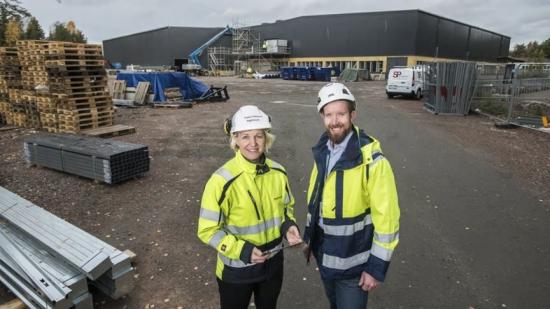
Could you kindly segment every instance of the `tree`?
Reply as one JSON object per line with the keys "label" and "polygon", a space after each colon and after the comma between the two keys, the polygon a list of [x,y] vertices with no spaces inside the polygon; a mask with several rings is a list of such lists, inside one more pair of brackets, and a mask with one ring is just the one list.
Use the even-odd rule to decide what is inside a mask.
{"label": "tree", "polygon": [[31,17],[27,25],[27,27],[24,36],[25,39],[36,40],[40,40],[45,38],[45,35],[38,21],[35,17]]}
{"label": "tree", "polygon": [[5,35],[6,27],[10,19],[22,20],[24,18],[30,16],[30,13],[24,8],[20,6],[21,1],[17,0],[0,0],[0,46],[3,46],[5,42]]}
{"label": "tree", "polygon": [[51,40],[72,42],[83,43],[87,42],[86,38],[80,30],[76,29],[75,23],[71,21],[66,24],[59,22],[54,23],[53,28],[50,32],[48,39]]}
{"label": "tree", "polygon": [[12,20],[9,20],[5,27],[4,38],[5,45],[10,46],[15,46],[17,41],[17,40],[21,39],[22,32],[22,27],[21,22],[15,19],[10,19]]}
{"label": "tree", "polygon": [[550,59],[550,38],[548,38],[548,39],[541,43],[540,46],[540,47],[543,51],[545,55],[545,58]]}
{"label": "tree", "polygon": [[526,44],[516,44],[513,49],[509,54],[514,57],[524,58],[529,61],[536,62],[542,62],[547,61],[544,59],[550,59],[550,39],[548,39],[541,43],[534,41],[529,42]]}

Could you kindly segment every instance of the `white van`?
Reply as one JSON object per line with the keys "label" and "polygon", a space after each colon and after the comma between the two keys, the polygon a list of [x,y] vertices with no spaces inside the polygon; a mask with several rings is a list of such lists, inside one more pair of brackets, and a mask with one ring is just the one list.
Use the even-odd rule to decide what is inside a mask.
{"label": "white van", "polygon": [[409,96],[418,99],[422,98],[423,82],[423,73],[422,69],[418,68],[397,67],[390,69],[387,80],[386,91],[388,98],[392,98],[397,95]]}

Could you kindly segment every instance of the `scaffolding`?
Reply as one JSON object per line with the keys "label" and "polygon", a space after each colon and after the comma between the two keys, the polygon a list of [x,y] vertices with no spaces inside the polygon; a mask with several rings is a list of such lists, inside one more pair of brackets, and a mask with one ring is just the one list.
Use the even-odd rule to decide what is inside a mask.
{"label": "scaffolding", "polygon": [[231,54],[232,53],[232,49],[228,47],[222,46],[214,46],[208,48],[208,66],[210,71],[217,75],[221,74],[223,72],[233,71],[233,58]]}
{"label": "scaffolding", "polygon": [[230,72],[237,75],[248,73],[278,71],[280,67],[286,64],[286,59],[290,53],[290,48],[287,46],[279,50],[273,51],[266,50],[265,42],[263,41],[259,32],[246,25],[235,23],[232,28],[232,41],[231,48],[220,46],[215,46],[209,47],[208,52],[209,56],[208,59],[210,72],[215,75],[227,74]]}

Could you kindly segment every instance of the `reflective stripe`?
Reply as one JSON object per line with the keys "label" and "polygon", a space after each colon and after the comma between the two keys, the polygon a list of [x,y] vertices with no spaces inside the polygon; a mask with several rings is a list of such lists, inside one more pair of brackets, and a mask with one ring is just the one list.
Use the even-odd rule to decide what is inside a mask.
{"label": "reflective stripe", "polygon": [[[223,263],[231,267],[240,268],[246,267],[254,265],[254,263],[247,264],[240,260],[236,259],[231,259],[219,253],[218,252],[218,256]],[[268,256],[268,260],[269,259],[276,255],[280,251],[277,251],[272,253]],[[272,249],[278,249],[282,247],[283,243],[282,242]]]}
{"label": "reflective stripe", "polygon": [[373,160],[373,161],[369,163],[370,168],[371,167],[375,165],[378,162],[383,159],[384,159],[384,157],[381,152],[376,152],[372,154]]}
{"label": "reflective stripe", "polygon": [[277,168],[282,170],[283,169],[282,165],[281,165],[278,163],[274,161],[272,161],[272,166],[273,168]]}
{"label": "reflective stripe", "polygon": [[268,221],[254,225],[241,227],[242,226],[229,225],[225,228],[231,233],[237,235],[243,235],[258,234],[267,230],[271,228],[280,226],[282,222],[281,218],[276,217]]}
{"label": "reflective stripe", "polygon": [[382,243],[386,243],[388,244],[398,239],[399,239],[399,232],[388,234],[376,233],[375,231],[374,236],[374,240],[378,241]]}
{"label": "reflective stripe", "polygon": [[364,220],[353,224],[348,225],[344,225],[334,226],[325,224],[322,226],[324,233],[328,235],[339,236],[350,236],[357,232],[362,230],[368,225],[372,224],[371,214],[365,216]]}
{"label": "reflective stripe", "polygon": [[218,256],[223,263],[228,266],[238,268],[249,267],[247,266],[255,265],[253,264],[247,264],[240,260],[235,259],[231,259],[221,254],[218,254]]}
{"label": "reflective stripe", "polygon": [[312,217],[310,213],[308,211],[307,216],[306,226],[308,226],[309,228],[311,221],[311,217]]}
{"label": "reflective stripe", "polygon": [[285,204],[289,204],[291,200],[290,197],[290,195],[289,194],[285,194],[284,203]]}
{"label": "reflective stripe", "polygon": [[220,168],[214,173],[221,176],[227,181],[231,180],[233,177],[233,176],[230,171],[224,168]]}
{"label": "reflective stripe", "polygon": [[385,261],[386,261],[390,262],[393,251],[393,250],[382,247],[373,242],[371,249],[371,254]]}
{"label": "reflective stripe", "polygon": [[217,248],[221,241],[226,235],[226,233],[222,231],[217,231],[210,240],[209,243],[211,246],[217,249]]}
{"label": "reflective stripe", "polygon": [[218,221],[220,217],[220,213],[216,211],[209,210],[204,208],[201,208],[200,213],[200,218],[204,219],[218,222]]}
{"label": "reflective stripe", "polygon": [[369,255],[369,250],[364,252],[360,253],[351,257],[345,258],[340,258],[340,257],[323,254],[322,260],[322,264],[324,267],[341,270],[346,270],[359,265],[366,263],[368,259]]}

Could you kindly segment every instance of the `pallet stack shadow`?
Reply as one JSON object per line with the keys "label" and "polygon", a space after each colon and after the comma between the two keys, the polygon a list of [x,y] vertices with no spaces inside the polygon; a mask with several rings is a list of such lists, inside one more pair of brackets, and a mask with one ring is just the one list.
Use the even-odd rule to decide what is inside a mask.
{"label": "pallet stack shadow", "polygon": [[24,145],[25,158],[28,164],[42,166],[111,184],[117,183],[140,176],[149,170],[150,158],[149,160],[148,146],[86,136],[50,134],[32,137],[25,140]]}
{"label": "pallet stack shadow", "polygon": [[14,293],[30,308],[93,308],[92,294],[88,291],[88,283],[92,284],[104,293],[115,299],[127,294],[134,288],[134,269],[131,264],[132,254],[120,251],[79,228],[65,221],[0,186],[0,281]]}

